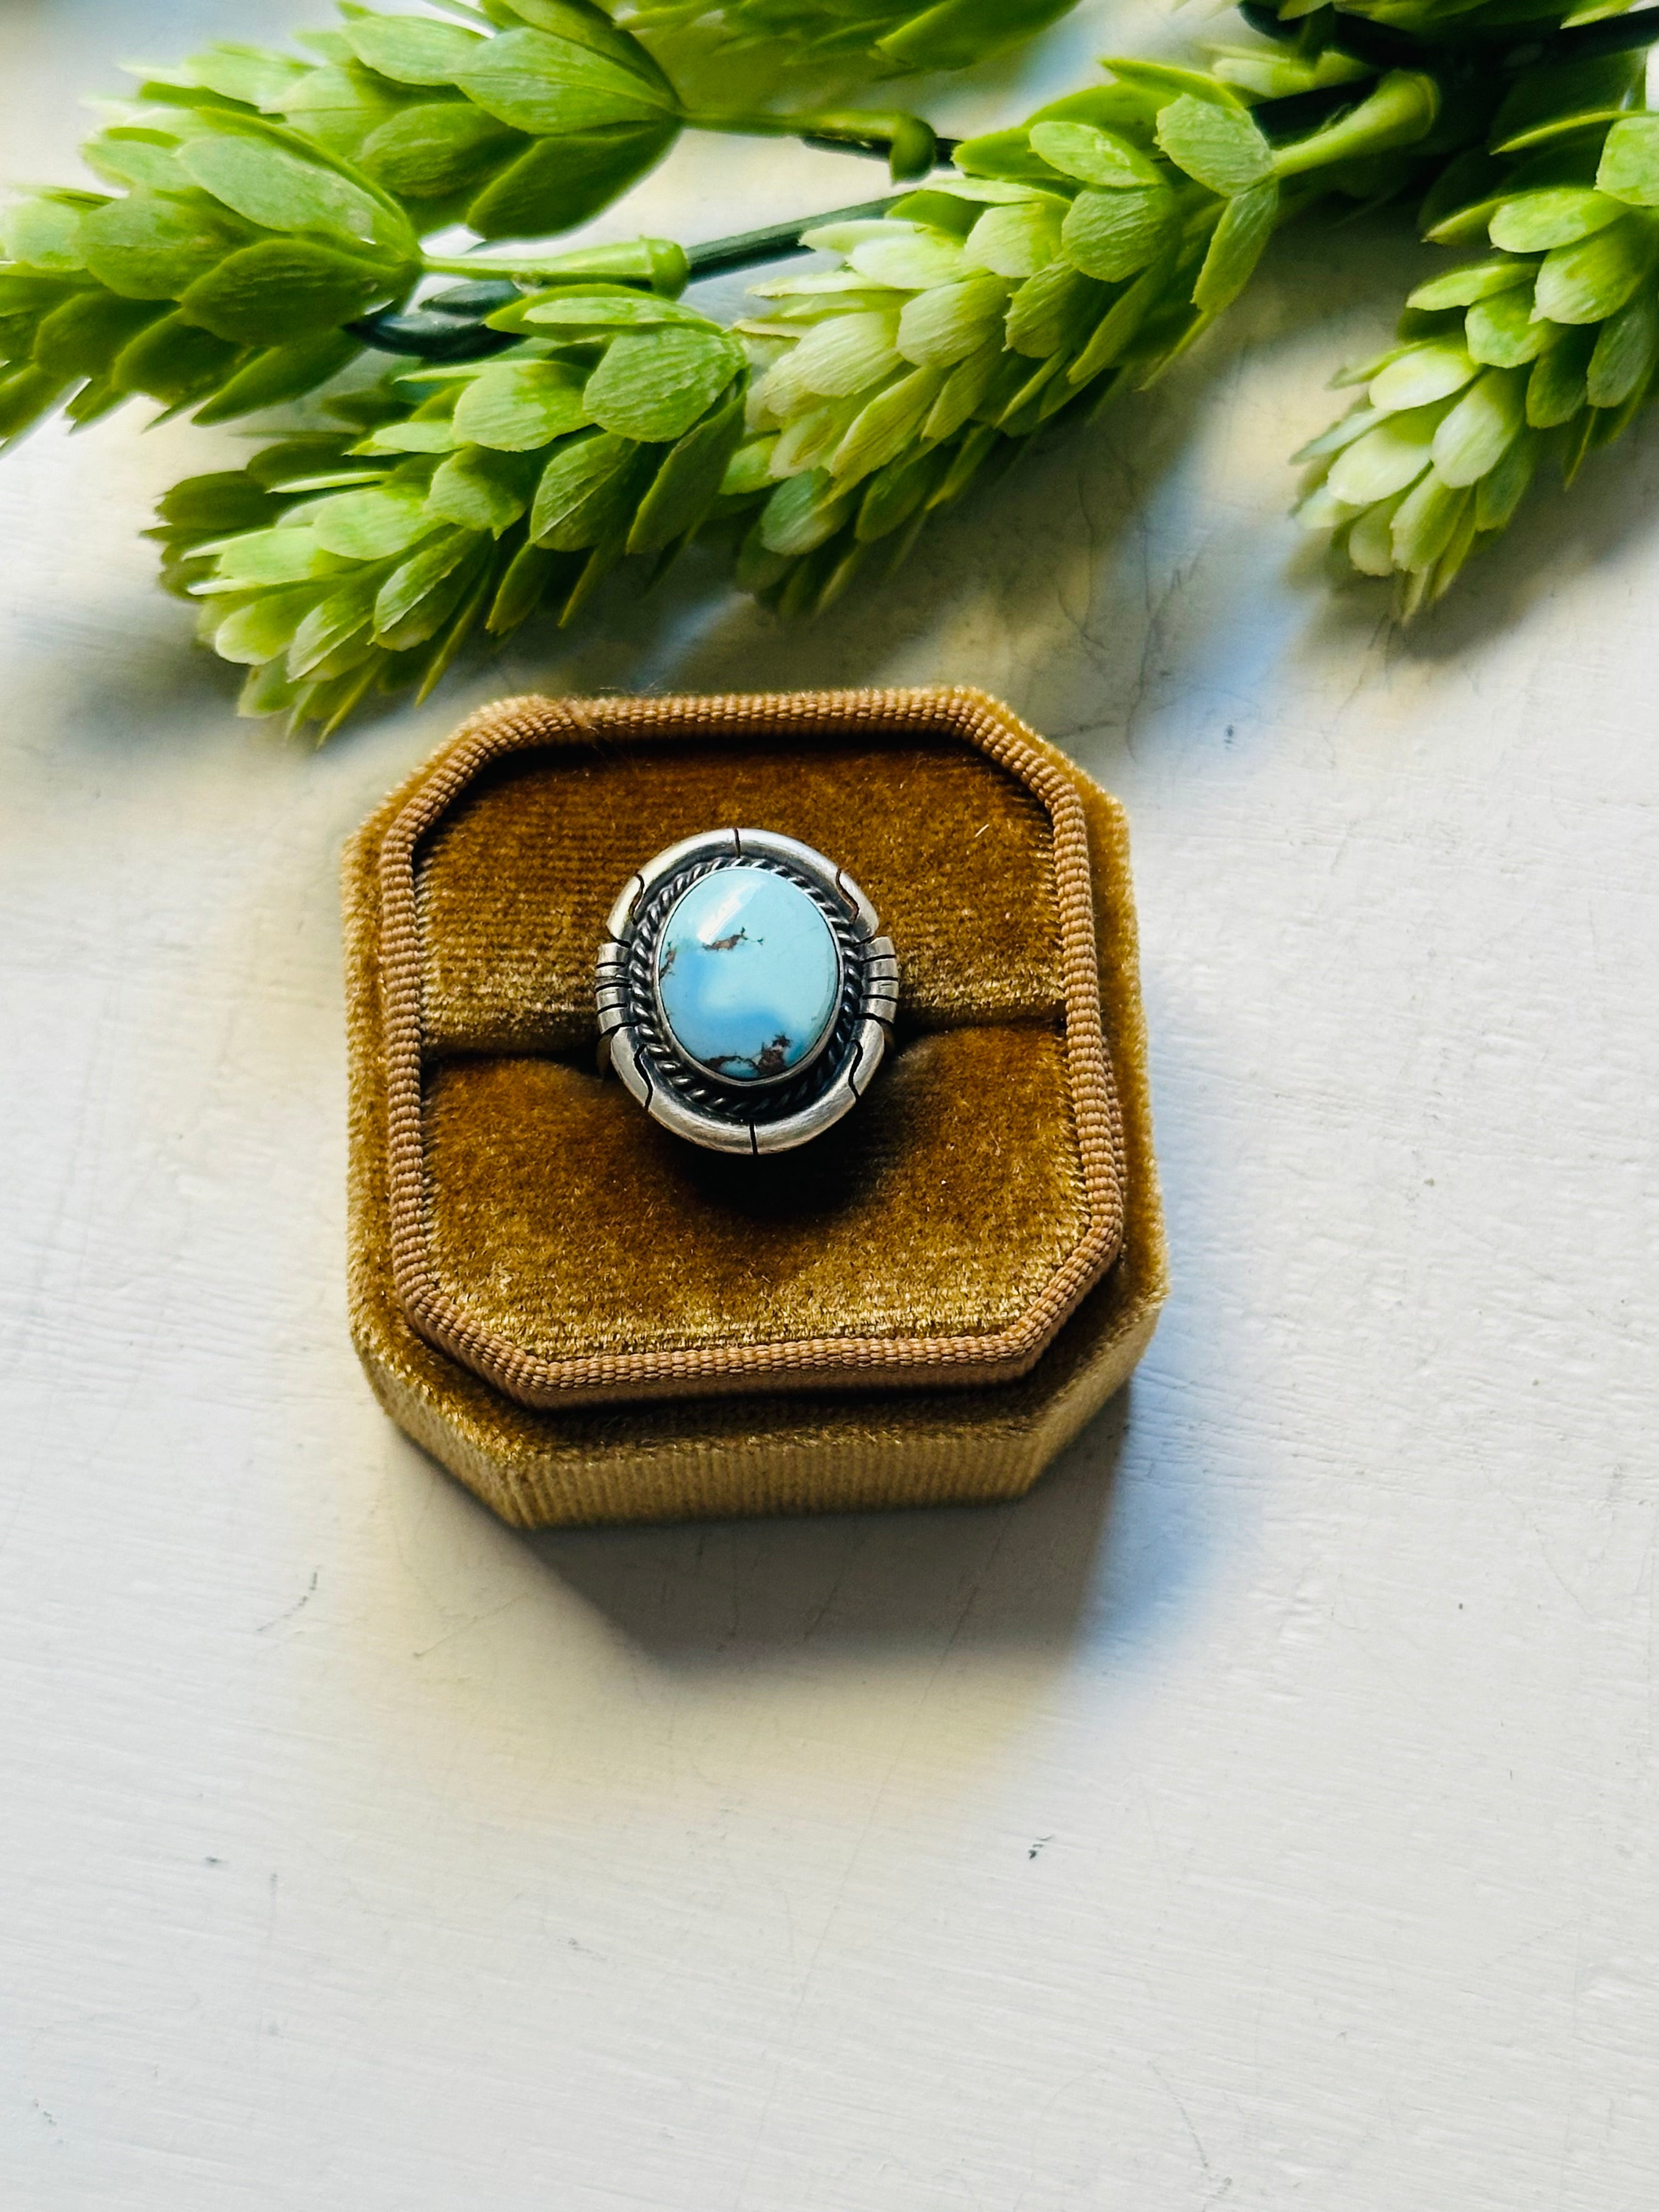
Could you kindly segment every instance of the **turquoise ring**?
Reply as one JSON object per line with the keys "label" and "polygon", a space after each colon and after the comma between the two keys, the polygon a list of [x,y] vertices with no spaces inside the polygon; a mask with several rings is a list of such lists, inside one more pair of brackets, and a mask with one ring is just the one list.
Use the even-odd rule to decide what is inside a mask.
{"label": "turquoise ring", "polygon": [[793,1149],[837,1123],[871,1085],[887,1050],[897,1006],[898,961],[868,898],[848,874],[809,845],[771,831],[732,827],[688,837],[659,854],[629,879],[611,911],[595,975],[601,1061],[657,1121],[690,1143],[751,1156]]}

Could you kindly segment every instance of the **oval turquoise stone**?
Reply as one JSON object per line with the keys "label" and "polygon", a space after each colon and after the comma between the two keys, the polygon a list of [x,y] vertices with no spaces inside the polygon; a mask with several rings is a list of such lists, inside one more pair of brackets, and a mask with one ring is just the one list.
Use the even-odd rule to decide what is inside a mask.
{"label": "oval turquoise stone", "polygon": [[785,1075],[809,1057],[833,1022],[840,992],[840,957],[830,927],[815,902],[794,882],[772,871],[740,863],[714,871],[690,887],[672,910],[658,943],[656,979],[661,1015],[672,1039],[688,1057],[726,1082],[760,1082]]}

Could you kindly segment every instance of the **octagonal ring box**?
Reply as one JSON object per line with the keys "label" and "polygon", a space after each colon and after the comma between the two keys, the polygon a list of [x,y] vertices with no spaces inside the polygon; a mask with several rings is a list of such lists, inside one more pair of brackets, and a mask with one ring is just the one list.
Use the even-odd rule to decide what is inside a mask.
{"label": "octagonal ring box", "polygon": [[[742,696],[512,700],[479,712],[363,826],[346,855],[351,1078],[350,1297],[354,1337],[374,1389],[392,1419],[511,1523],[532,1526],[900,1506],[1017,1496],[1126,1379],[1150,1339],[1164,1290],[1164,1248],[1152,1148],[1125,823],[1119,805],[996,702],[963,688]],[[597,1068],[593,962],[617,890],[647,858],[694,832],[731,824],[780,831],[828,854],[866,890],[900,959],[899,1018],[886,1066],[853,1114],[807,1147],[757,1159],[698,1150],[658,1125]]]}

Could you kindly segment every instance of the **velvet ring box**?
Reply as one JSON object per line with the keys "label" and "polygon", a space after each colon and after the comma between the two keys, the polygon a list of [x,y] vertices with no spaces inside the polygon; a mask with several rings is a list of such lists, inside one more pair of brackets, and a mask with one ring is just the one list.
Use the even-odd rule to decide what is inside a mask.
{"label": "velvet ring box", "polygon": [[[362,827],[345,865],[351,1091],[350,1290],[354,1338],[374,1389],[390,1416],[507,1520],[525,1526],[907,1505],[1017,1496],[1127,1377],[1151,1337],[1165,1286],[1164,1238],[1152,1147],[1125,822],[1117,804],[994,701],[964,688],[713,697],[511,700],[478,713]],[[869,893],[901,962],[895,1047],[871,1091],[842,1124],[800,1151],[752,1160],[697,1150],[657,1126],[597,1064],[592,970],[607,913],[633,871],[682,836],[730,824],[780,830],[828,854]]]}

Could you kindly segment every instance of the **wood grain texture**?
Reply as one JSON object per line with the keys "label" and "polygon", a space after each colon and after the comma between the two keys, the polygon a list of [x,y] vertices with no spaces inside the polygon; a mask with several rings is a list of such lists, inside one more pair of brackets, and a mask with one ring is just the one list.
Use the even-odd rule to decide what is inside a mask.
{"label": "wood grain texture", "polygon": [[[534,630],[508,659],[315,754],[231,719],[232,683],[193,652],[136,535],[148,495],[234,440],[119,419],[72,441],[48,429],[0,464],[3,1178],[0,1178],[0,2173],[27,2212],[1632,2212],[1654,2170],[1654,1389],[1659,837],[1651,610],[1659,596],[1659,426],[1540,501],[1410,640],[1299,574],[1283,455],[1326,421],[1331,364],[1375,343],[1427,257],[1364,228],[1284,243],[1243,310],[1164,384],[925,538],[899,583],[789,635],[699,574],[640,608],[619,592],[574,641]],[[343,836],[475,702],[516,690],[939,682],[1000,694],[1130,806],[1176,1294],[1135,1385],[1028,1502],[1006,1510],[516,1539],[394,1434],[368,1399],[344,1332],[343,1066],[335,868]],[[63,178],[97,59],[282,28],[294,5],[32,4],[0,20],[9,170]],[[694,236],[870,189],[851,163],[696,146],[645,187],[639,219]],[[1152,40],[1150,9],[1084,9],[1050,70]]]}

